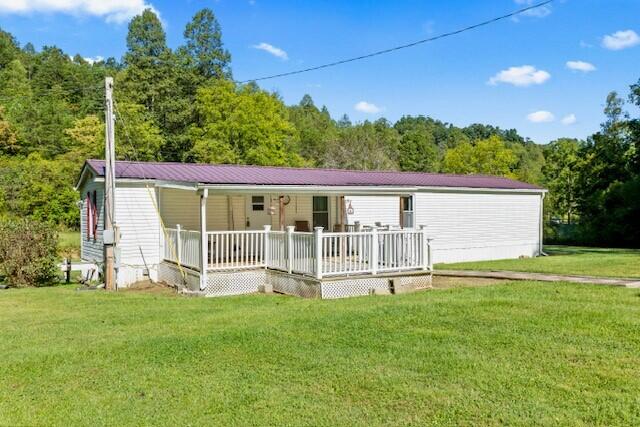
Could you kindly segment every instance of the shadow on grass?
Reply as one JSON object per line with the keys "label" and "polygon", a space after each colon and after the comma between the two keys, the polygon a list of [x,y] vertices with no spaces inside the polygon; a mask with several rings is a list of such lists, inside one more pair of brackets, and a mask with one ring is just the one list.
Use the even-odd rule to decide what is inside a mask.
{"label": "shadow on grass", "polygon": [[640,249],[605,248],[583,247],[549,245],[545,245],[545,252],[548,254],[553,256],[558,255],[578,255],[582,254],[586,255],[605,254],[630,255],[640,255]]}

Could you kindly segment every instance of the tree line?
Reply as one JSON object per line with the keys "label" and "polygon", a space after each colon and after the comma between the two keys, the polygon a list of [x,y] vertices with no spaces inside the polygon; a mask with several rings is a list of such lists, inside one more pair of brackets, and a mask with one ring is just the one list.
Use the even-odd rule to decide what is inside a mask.
{"label": "tree line", "polygon": [[[504,176],[548,187],[547,213],[561,222],[579,223],[582,228],[570,238],[607,243],[622,236],[626,245],[639,241],[637,234],[627,233],[623,225],[632,215],[638,189],[638,121],[625,114],[622,99],[611,94],[605,113],[607,118],[602,130],[585,141],[562,139],[543,146],[519,135],[516,130],[481,124],[460,127],[426,116],[405,116],[393,123],[385,119],[352,123],[347,115],[336,118],[306,94],[298,104],[286,106],[278,94],[260,89],[255,83],[241,84],[233,82],[230,53],[224,48],[221,28],[212,10],[203,8],[185,27],[183,44],[175,50],[167,46],[165,33],[157,16],[150,9],[130,20],[126,42],[128,49],[121,60],[87,61],[79,55],[71,56],[54,46],[45,46],[38,52],[29,42],[22,47],[12,35],[0,30],[0,216],[28,217],[69,228],[78,227],[77,193],[71,187],[85,158],[103,158],[104,141],[104,76],[115,77],[117,158],[122,159],[324,167],[458,173],[478,173]],[[638,84],[632,85],[629,102],[640,106]]]}

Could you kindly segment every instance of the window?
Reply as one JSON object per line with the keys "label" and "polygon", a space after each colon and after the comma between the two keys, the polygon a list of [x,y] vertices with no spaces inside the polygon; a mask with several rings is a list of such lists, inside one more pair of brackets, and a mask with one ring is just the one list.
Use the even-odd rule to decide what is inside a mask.
{"label": "window", "polygon": [[328,196],[313,196],[313,227],[322,227],[327,231],[329,227],[329,211]]}
{"label": "window", "polygon": [[401,228],[414,228],[414,203],[413,196],[402,196],[401,199]]}
{"label": "window", "polygon": [[252,200],[251,202],[253,211],[264,211],[265,207],[265,205],[264,196],[252,196]]}
{"label": "window", "polygon": [[87,193],[86,204],[86,231],[87,241],[92,239],[95,241],[97,236],[98,222],[97,199],[97,191]]}

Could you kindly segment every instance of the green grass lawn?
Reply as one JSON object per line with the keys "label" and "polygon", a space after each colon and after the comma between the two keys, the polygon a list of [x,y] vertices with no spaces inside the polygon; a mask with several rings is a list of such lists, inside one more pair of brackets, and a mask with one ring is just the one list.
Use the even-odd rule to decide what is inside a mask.
{"label": "green grass lawn", "polygon": [[518,282],[481,287],[426,291],[409,295],[325,301],[262,295],[208,299],[134,293],[75,292],[71,287],[0,291],[0,425],[314,425],[532,425],[640,425],[640,291],[630,289],[552,283]]}
{"label": "green grass lawn", "polygon": [[80,259],[80,231],[63,231],[58,233],[58,252],[61,258],[70,257],[74,260]]}
{"label": "green grass lawn", "polygon": [[436,269],[496,270],[516,271],[574,275],[582,275],[606,277],[640,278],[640,249],[618,249],[560,246],[545,246],[545,250],[550,256],[533,258],[490,261],[443,264],[435,265]]}

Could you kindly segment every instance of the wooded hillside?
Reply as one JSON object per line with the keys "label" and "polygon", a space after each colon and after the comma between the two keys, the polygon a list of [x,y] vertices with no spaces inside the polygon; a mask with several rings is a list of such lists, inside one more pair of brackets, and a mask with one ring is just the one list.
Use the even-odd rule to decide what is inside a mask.
{"label": "wooded hillside", "polygon": [[[506,130],[478,123],[462,128],[426,116],[406,116],[394,123],[384,119],[353,124],[346,115],[337,119],[306,95],[297,105],[287,106],[277,94],[264,91],[255,84],[239,85],[232,80],[231,54],[224,48],[221,29],[211,9],[202,9],[185,28],[183,46],[170,50],[160,20],[149,10],[131,20],[127,40],[127,51],[121,60],[113,58],[93,63],[49,45],[38,51],[29,43],[22,45],[10,33],[0,32],[0,216],[30,217],[68,228],[78,227],[77,193],[71,187],[85,158],[103,158],[104,137],[103,97],[105,76],[115,77],[117,158],[124,159],[253,164],[489,174],[507,176],[548,187],[551,191],[546,212],[562,221],[581,222],[580,239],[630,246],[640,242],[638,227],[640,191],[639,120],[624,113],[623,101],[614,93],[607,99],[606,120],[601,131],[586,141],[562,139],[543,147],[519,135],[515,129]],[[640,84],[632,85],[629,102],[640,106]]]}

